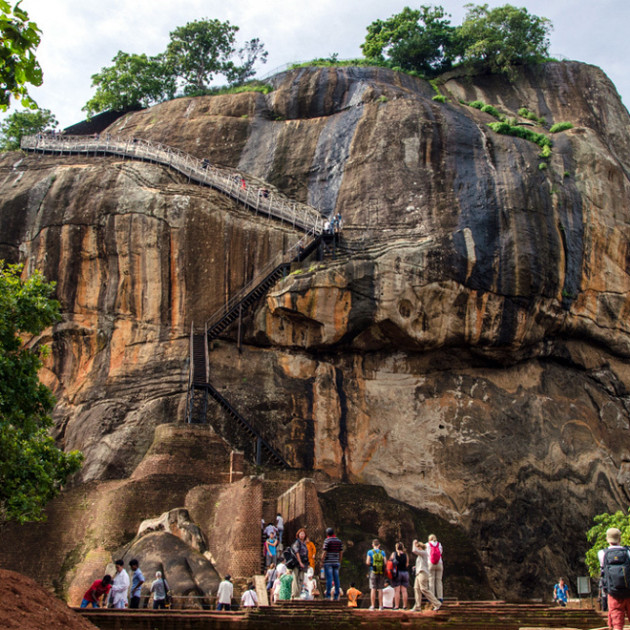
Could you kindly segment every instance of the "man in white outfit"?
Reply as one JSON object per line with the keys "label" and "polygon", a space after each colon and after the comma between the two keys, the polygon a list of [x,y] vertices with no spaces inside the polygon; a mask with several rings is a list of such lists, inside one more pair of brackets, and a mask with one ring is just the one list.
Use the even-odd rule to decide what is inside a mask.
{"label": "man in white outfit", "polygon": [[127,607],[128,603],[128,592],[130,584],[130,579],[128,574],[124,569],[124,564],[123,560],[117,560],[115,563],[116,574],[112,583],[111,594],[113,607],[119,609],[123,609]]}
{"label": "man in white outfit", "polygon": [[414,590],[415,602],[412,610],[417,611],[421,611],[421,606],[422,596],[426,597],[432,606],[434,611],[439,610],[441,603],[430,590],[429,585],[429,551],[424,543],[413,540],[412,552],[417,556],[415,570],[416,568],[416,576],[414,584]]}

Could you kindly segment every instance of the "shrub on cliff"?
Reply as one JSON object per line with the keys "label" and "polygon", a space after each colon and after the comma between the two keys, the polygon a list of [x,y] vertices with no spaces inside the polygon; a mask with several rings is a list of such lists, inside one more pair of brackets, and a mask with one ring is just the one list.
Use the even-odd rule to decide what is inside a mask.
{"label": "shrub on cliff", "polygon": [[26,521],[41,520],[45,504],[56,495],[69,476],[80,468],[82,456],[78,451],[66,453],[57,448],[53,439],[47,432],[53,423],[49,415],[56,402],[50,390],[39,381],[38,374],[44,349],[36,344],[25,345],[20,335],[35,336],[59,319],[59,303],[52,298],[55,284],[47,282],[37,271],[26,279],[21,278],[22,267],[18,265],[6,265],[0,260],[0,524],[6,520]]}

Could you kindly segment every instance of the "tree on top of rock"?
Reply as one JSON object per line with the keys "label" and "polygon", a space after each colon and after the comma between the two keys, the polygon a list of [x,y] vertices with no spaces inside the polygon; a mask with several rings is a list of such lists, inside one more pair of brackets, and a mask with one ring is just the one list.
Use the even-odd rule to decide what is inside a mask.
{"label": "tree on top of rock", "polygon": [[472,4],[467,4],[468,12],[458,32],[458,37],[463,48],[462,62],[466,65],[496,73],[502,73],[512,76],[516,65],[524,64],[539,63],[548,56],[549,42],[548,35],[552,28],[550,20],[530,14],[526,8],[518,8],[508,4],[490,10],[487,4],[477,6]]}
{"label": "tree on top of rock", "polygon": [[391,66],[407,70],[414,70],[426,76],[433,76],[450,68],[456,56],[456,28],[450,25],[449,17],[442,7],[433,7],[424,5],[418,10],[413,10],[406,6],[401,12],[392,16],[386,20],[377,20],[367,27],[368,34],[361,47],[365,57],[383,61],[388,60]]}
{"label": "tree on top of rock", "polygon": [[8,519],[23,522],[42,519],[42,513],[46,503],[56,495],[69,476],[80,468],[82,456],[78,451],[66,453],[59,449],[47,431],[53,424],[50,414],[56,401],[50,390],[39,381],[38,374],[44,349],[36,344],[24,344],[21,334],[35,336],[59,319],[59,303],[52,298],[55,284],[47,282],[37,271],[25,280],[21,278],[22,267],[18,265],[6,265],[0,260],[0,524]]}
{"label": "tree on top of rock", "polygon": [[[236,49],[236,34],[240,28],[227,21],[223,22],[216,19],[196,20],[176,29],[170,33],[170,40],[165,55],[174,74],[183,84],[184,94],[195,94],[207,91],[214,77],[219,74],[226,76],[230,83],[236,84],[253,75],[253,66],[258,59],[265,64],[267,55],[263,45],[257,38],[249,41],[240,50]],[[233,61],[235,55],[244,63],[240,66]]]}

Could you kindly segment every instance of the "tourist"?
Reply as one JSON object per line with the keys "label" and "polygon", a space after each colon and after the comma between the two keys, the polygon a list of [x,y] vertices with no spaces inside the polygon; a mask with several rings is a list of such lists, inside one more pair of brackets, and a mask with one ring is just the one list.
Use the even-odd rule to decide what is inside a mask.
{"label": "tourist", "polygon": [[271,597],[273,585],[276,579],[277,575],[276,565],[272,563],[267,569],[265,576],[266,588],[270,597]]}
{"label": "tourist", "polygon": [[424,543],[414,540],[412,550],[413,554],[417,555],[416,563],[415,567],[416,571],[416,576],[414,586],[415,603],[412,610],[421,611],[422,596],[425,596],[431,604],[434,611],[439,610],[441,603],[430,590],[429,585],[429,553],[427,547]]}
{"label": "tourist", "polygon": [[384,587],[381,592],[382,596],[382,605],[381,609],[393,609],[394,607],[396,595],[396,591],[391,585],[389,580],[384,580]]}
{"label": "tourist", "polygon": [[609,547],[598,554],[602,568],[603,584],[607,594],[608,612],[608,627],[614,630],[621,630],[624,626],[624,619],[626,615],[630,621],[630,590],[627,583],[627,576],[630,572],[630,554],[626,547],[621,546],[621,531],[616,528],[609,528],[606,533],[606,537]]}
{"label": "tourist", "polygon": [[314,572],[315,568],[316,560],[316,553],[317,553],[315,544],[309,539],[308,535],[306,539],[306,544],[308,552],[308,561],[309,567],[311,567]]}
{"label": "tourist", "polygon": [[292,595],[293,599],[300,599],[301,589],[307,569],[309,565],[308,560],[308,549],[306,545],[306,531],[304,528],[300,528],[296,535],[296,539],[292,545],[295,556],[298,562],[298,566],[294,568],[294,578]]}
{"label": "tourist", "polygon": [[407,609],[408,599],[409,573],[409,559],[406,553],[403,542],[397,542],[395,550],[392,555],[392,559],[396,566],[396,573],[393,579],[392,585],[395,591],[395,600],[394,607],[397,609],[401,607],[401,599],[403,609]]}
{"label": "tourist", "polygon": [[275,526],[277,531],[278,538],[278,542],[282,545],[282,539],[284,531],[284,520],[281,514],[279,512],[276,517],[276,522]]}
{"label": "tourist", "polygon": [[369,567],[369,580],[371,604],[370,610],[374,610],[376,605],[376,596],[378,592],[379,610],[383,607],[383,591],[385,576],[386,553],[380,547],[380,540],[374,539],[372,543],[372,548],[367,552],[366,563]]}
{"label": "tourist", "polygon": [[316,582],[314,576],[314,569],[309,566],[305,575],[301,590],[300,599],[310,601],[314,600],[314,593],[316,589]]}
{"label": "tourist", "polygon": [[277,537],[278,533],[277,529],[276,528],[271,521],[270,521],[264,529],[264,533],[266,538],[268,539],[270,538],[272,534]]}
{"label": "tourist", "polygon": [[166,604],[167,594],[170,589],[168,583],[164,578],[161,571],[157,571],[155,575],[156,579],[152,582],[150,591],[153,595],[153,609],[166,609]]}
{"label": "tourist", "polygon": [[111,600],[113,608],[120,609],[126,608],[128,604],[128,592],[130,584],[129,576],[124,569],[124,564],[123,560],[116,560],[115,563],[116,574],[114,577],[111,589]]}
{"label": "tourist", "polygon": [[293,584],[295,580],[291,569],[286,569],[286,571],[280,576],[279,581],[279,589],[278,593],[277,600],[286,601],[290,600],[292,596]]}
{"label": "tourist", "polygon": [[566,607],[568,600],[568,587],[564,581],[564,577],[560,577],[557,584],[554,586],[553,593],[553,601],[562,607]]}
{"label": "tourist", "polygon": [[429,562],[429,588],[439,601],[443,603],[443,562],[442,558],[443,554],[443,549],[442,544],[438,542],[437,538],[433,533],[428,538]]}
{"label": "tourist", "polygon": [[246,591],[242,594],[241,599],[241,607],[246,608],[253,608],[258,606],[258,598],[256,593],[255,588],[253,583],[249,583]]}
{"label": "tourist", "polygon": [[231,604],[233,593],[233,585],[231,582],[231,577],[229,574],[224,577],[219,586],[217,593],[217,610],[220,611],[224,610],[227,611],[231,610]]}
{"label": "tourist", "polygon": [[270,538],[266,540],[264,544],[265,560],[265,566],[269,566],[276,563],[278,541],[275,536],[275,533],[272,532]]}
{"label": "tourist", "polygon": [[85,609],[90,603],[93,608],[98,608],[105,605],[107,600],[107,596],[111,589],[112,580],[111,576],[107,574],[102,579],[98,579],[94,581],[84,595],[80,607]]}
{"label": "tourist", "polygon": [[348,604],[347,602],[348,607],[357,607],[358,605],[357,600],[363,593],[357,589],[354,582],[352,582],[349,588],[346,593],[348,600]]}
{"label": "tourist", "polygon": [[144,584],[145,579],[140,569],[138,560],[133,559],[128,563],[132,571],[131,594],[129,608],[134,609],[140,608],[141,592],[142,585]]}
{"label": "tourist", "polygon": [[328,527],[326,531],[326,538],[324,542],[321,559],[324,571],[326,582],[325,598],[328,599],[332,598],[332,587],[334,582],[335,594],[334,599],[338,601],[341,593],[341,589],[339,575],[339,570],[343,554],[343,544],[340,539],[335,536],[333,528]]}
{"label": "tourist", "polygon": [[282,561],[277,565],[276,572],[276,576],[273,584],[272,591],[272,603],[278,602],[280,589],[281,584],[280,579],[288,570],[286,566]]}

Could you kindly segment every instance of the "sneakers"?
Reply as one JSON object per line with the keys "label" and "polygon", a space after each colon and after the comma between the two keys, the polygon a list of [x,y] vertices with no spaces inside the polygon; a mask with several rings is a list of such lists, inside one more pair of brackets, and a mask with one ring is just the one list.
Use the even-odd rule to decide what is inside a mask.
{"label": "sneakers", "polygon": [[440,604],[433,607],[432,610],[434,611],[438,611],[441,607],[442,604],[440,602]]}
{"label": "sneakers", "polygon": [[374,606],[370,606],[369,609],[369,610],[373,610],[376,608]]}

